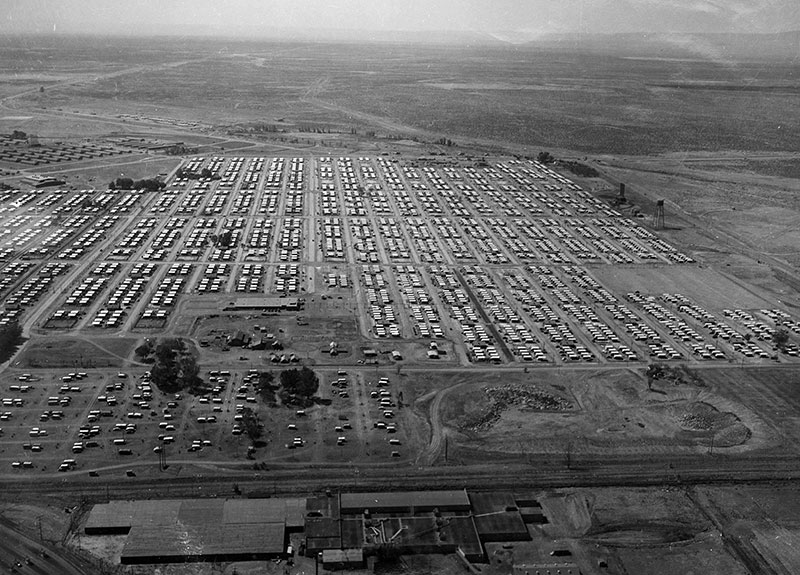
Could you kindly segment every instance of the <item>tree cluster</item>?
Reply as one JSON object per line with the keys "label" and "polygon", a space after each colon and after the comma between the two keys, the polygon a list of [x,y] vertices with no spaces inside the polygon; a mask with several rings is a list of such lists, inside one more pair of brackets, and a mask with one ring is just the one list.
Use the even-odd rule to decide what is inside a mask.
{"label": "tree cluster", "polygon": [[25,132],[18,130],[13,130],[10,136],[11,139],[20,140],[25,140],[27,139],[27,135]]}
{"label": "tree cluster", "polygon": [[[147,360],[152,353],[153,359],[153,365],[151,369],[151,378],[156,386],[162,391],[168,393],[174,393],[185,389],[193,393],[203,392],[203,382],[199,375],[199,367],[194,356],[187,350],[184,342],[179,338],[167,338],[162,340],[155,346],[148,342],[137,348],[136,353]],[[139,354],[148,351],[147,355]]]}
{"label": "tree cluster", "polygon": [[306,406],[311,404],[311,398],[317,393],[319,386],[319,380],[315,372],[307,367],[299,369],[283,370],[280,375],[281,391],[280,393],[281,399],[285,405],[293,405]]}
{"label": "tree cluster", "polygon": [[171,156],[176,156],[188,154],[193,154],[198,152],[198,148],[194,147],[188,147],[184,145],[180,144],[176,144],[171,146],[164,149],[164,154]]}
{"label": "tree cluster", "polygon": [[537,156],[537,161],[543,164],[549,164],[555,162],[555,158],[550,153],[546,151],[541,151]]}
{"label": "tree cluster", "polygon": [[576,175],[589,178],[599,176],[599,172],[591,166],[575,161],[561,161],[560,164]]}
{"label": "tree cluster", "polygon": [[772,338],[774,346],[778,349],[782,351],[784,350],[789,341],[789,333],[787,329],[782,327],[778,327],[773,333]]}
{"label": "tree cluster", "polygon": [[158,191],[166,187],[166,183],[154,178],[134,180],[131,178],[126,177],[117,178],[109,183],[109,189],[114,190],[138,190],[143,189],[147,191]]}
{"label": "tree cluster", "polygon": [[330,127],[313,125],[309,124],[305,124],[298,127],[298,131],[302,133],[331,133]]}
{"label": "tree cluster", "polygon": [[22,342],[22,329],[17,322],[13,322],[0,327],[0,362],[3,362],[9,359],[16,351],[18,347]]}
{"label": "tree cluster", "polygon": [[212,233],[209,237],[209,241],[216,247],[228,249],[227,248],[235,247],[235,243],[233,239],[233,230],[226,230],[221,234],[217,235]]}
{"label": "tree cluster", "polygon": [[198,172],[187,170],[181,167],[176,173],[176,178],[183,178],[192,180],[203,179],[220,179],[220,175],[216,174],[209,169],[208,168],[204,168]]}
{"label": "tree cluster", "polygon": [[245,407],[242,411],[242,417],[241,424],[245,432],[254,444],[260,439],[263,433],[263,426],[260,422],[256,413],[250,407]]}
{"label": "tree cluster", "polygon": [[678,366],[674,367],[659,363],[648,364],[645,374],[647,381],[648,389],[652,389],[652,385],[655,380],[664,380],[672,383],[676,385],[685,383],[694,385],[703,386],[703,381],[695,372],[691,371],[684,366]]}
{"label": "tree cluster", "polygon": [[267,123],[252,123],[254,124],[242,125],[237,125],[228,131],[228,133],[234,135],[243,133],[247,134],[270,133],[276,133],[280,131],[278,125]]}
{"label": "tree cluster", "polygon": [[264,402],[268,405],[276,405],[276,400],[275,393],[279,387],[274,385],[274,375],[270,372],[260,372],[258,376],[258,380],[254,386],[255,390]]}

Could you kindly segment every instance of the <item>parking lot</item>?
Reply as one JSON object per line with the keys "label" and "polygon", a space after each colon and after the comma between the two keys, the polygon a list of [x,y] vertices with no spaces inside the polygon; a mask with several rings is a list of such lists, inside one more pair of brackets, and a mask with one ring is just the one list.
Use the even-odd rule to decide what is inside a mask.
{"label": "parking lot", "polygon": [[400,450],[405,441],[401,402],[387,375],[349,372],[341,369],[322,371],[320,397],[329,401],[327,406],[308,409],[266,409],[254,388],[259,370],[210,370],[202,374],[209,392],[198,396],[162,393],[151,384],[147,371],[123,372],[90,369],[84,372],[49,372],[45,375],[22,372],[6,373],[0,383],[0,460],[4,474],[9,470],[20,473],[92,471],[92,475],[123,474],[129,466],[151,463],[153,468],[164,471],[172,464],[247,460],[252,443],[242,423],[246,407],[257,412],[265,428],[260,458],[290,461],[346,461],[366,457],[391,459],[410,455]]}
{"label": "parking lot", "polygon": [[242,347],[239,358],[273,371],[300,361],[314,366],[322,382],[319,395],[328,404],[308,410],[267,409],[253,387],[259,369],[232,367],[220,347],[197,341],[210,351],[200,357],[209,393],[196,397],[163,395],[149,383],[144,369],[108,370],[9,369],[0,378],[0,461],[18,473],[126,468],[128,461],[151,462],[156,470],[173,461],[247,460],[250,442],[241,423],[246,407],[256,408],[268,434],[260,455],[283,461],[353,461],[367,457],[403,462],[410,457],[401,390],[390,374],[367,367],[365,349],[383,349],[381,361],[396,366],[534,366],[645,364],[652,362],[767,363],[774,361],[772,335],[778,325],[791,332],[780,361],[797,361],[800,324],[787,310],[754,296],[716,300],[697,281],[667,282],[655,278],[694,278],[707,274],[694,259],[649,228],[646,220],[629,219],[560,174],[534,161],[510,159],[477,165],[363,156],[355,157],[199,157],[185,162],[163,192],[60,189],[0,192],[0,290],[3,300],[0,322],[26,322],[33,336],[68,334],[101,339],[119,336],[157,337],[166,331],[191,338],[175,311],[188,302],[211,314],[235,297],[308,298],[319,322],[347,314],[360,331],[336,343],[343,360],[320,343],[295,338],[296,349],[264,354]]}
{"label": "parking lot", "polygon": [[[703,309],[682,294],[612,293],[592,273],[597,266],[697,266],[693,260],[641,222],[624,216],[551,168],[529,160],[506,160],[480,166],[405,162],[384,157],[255,158],[219,157],[189,159],[163,192],[95,190],[4,191],[0,196],[0,216],[4,223],[0,288],[5,298],[0,322],[36,317],[35,328],[53,332],[78,329],[91,333],[166,328],[181,299],[228,294],[305,296],[319,289],[355,286],[353,309],[359,309],[364,339],[416,340],[427,349],[430,340],[447,339],[461,346],[470,361],[558,363],[657,360],[759,361],[773,355],[765,336],[779,323],[797,332],[797,323],[784,309],[741,309],[734,316],[721,309]],[[344,273],[316,285],[306,271],[318,265],[341,264]]]}

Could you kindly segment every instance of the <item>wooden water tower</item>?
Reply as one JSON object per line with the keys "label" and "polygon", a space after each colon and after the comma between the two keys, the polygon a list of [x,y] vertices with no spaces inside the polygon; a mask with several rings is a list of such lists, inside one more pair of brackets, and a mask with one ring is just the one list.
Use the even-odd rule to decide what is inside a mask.
{"label": "wooden water tower", "polygon": [[665,203],[663,199],[658,199],[656,206],[656,211],[654,217],[654,225],[655,229],[664,229],[665,225],[665,220],[664,203]]}

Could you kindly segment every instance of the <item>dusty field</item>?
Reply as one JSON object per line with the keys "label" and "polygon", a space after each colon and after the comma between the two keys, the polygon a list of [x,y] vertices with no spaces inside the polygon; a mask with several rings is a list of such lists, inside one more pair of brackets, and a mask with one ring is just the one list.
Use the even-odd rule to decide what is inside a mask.
{"label": "dusty field", "polygon": [[74,339],[67,337],[42,337],[30,342],[25,346],[23,350],[14,360],[12,366],[22,368],[36,368],[59,367],[63,368],[121,366],[128,360],[137,344],[137,338],[100,338],[96,340],[84,337]]}
{"label": "dusty field", "polygon": [[718,313],[724,309],[757,309],[777,306],[774,301],[756,292],[748,286],[736,282],[714,269],[697,267],[668,269],[660,268],[626,268],[611,266],[598,266],[592,270],[599,280],[606,285],[614,292],[623,296],[628,292],[637,291],[644,295],[659,295],[663,293],[682,294],[713,313]]}
{"label": "dusty field", "polygon": [[[543,58],[540,48],[461,48],[386,44],[371,46],[367,53],[357,44],[243,43],[232,49],[227,44],[178,38],[151,44],[129,39],[110,45],[93,41],[88,44],[53,39],[24,52],[11,40],[2,47],[8,57],[0,72],[22,79],[21,89],[35,89],[26,99],[26,105],[101,113],[138,113],[224,124],[253,120],[315,123],[344,128],[370,126],[383,130],[446,134],[464,139],[508,141],[521,145],[580,150],[595,153],[653,153],[678,150],[796,150],[796,131],[773,127],[792,123],[794,93],[759,92],[758,88],[792,76],[790,64],[758,65],[740,62],[730,68],[699,60],[634,60],[565,52]],[[673,79],[689,77],[694,88],[710,81],[729,89],[689,89]],[[83,80],[67,87],[54,85],[65,78]],[[46,86],[44,94],[36,91],[37,84]]]}

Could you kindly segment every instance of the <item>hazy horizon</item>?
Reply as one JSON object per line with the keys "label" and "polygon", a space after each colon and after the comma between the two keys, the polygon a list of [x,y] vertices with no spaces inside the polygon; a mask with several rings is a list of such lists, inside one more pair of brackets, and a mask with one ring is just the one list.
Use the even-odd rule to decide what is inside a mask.
{"label": "hazy horizon", "polygon": [[515,43],[530,41],[549,34],[680,33],[774,33],[800,30],[800,4],[792,0],[586,0],[496,0],[490,4],[479,0],[440,0],[434,3],[412,0],[400,2],[388,0],[215,0],[176,0],[168,3],[154,0],[130,0],[124,4],[102,0],[12,0],[0,24],[0,33],[7,35],[27,33],[209,36],[282,37],[317,35],[321,37],[352,34],[355,39],[380,39],[382,35],[397,32],[410,33],[421,39],[436,39],[437,35],[478,35],[498,41]]}

